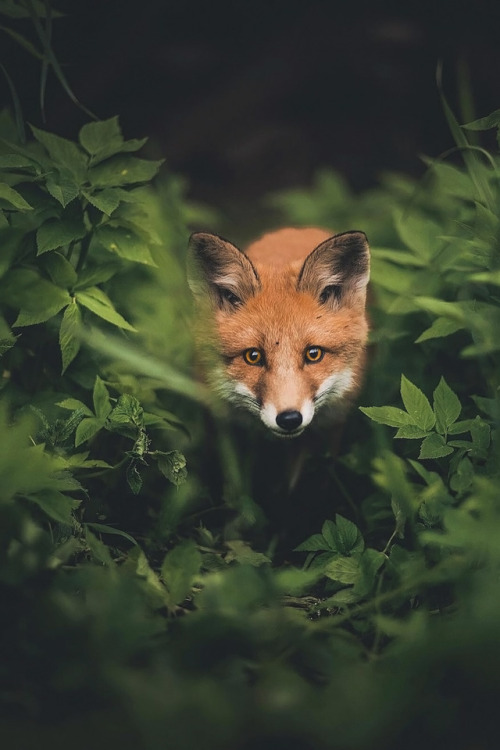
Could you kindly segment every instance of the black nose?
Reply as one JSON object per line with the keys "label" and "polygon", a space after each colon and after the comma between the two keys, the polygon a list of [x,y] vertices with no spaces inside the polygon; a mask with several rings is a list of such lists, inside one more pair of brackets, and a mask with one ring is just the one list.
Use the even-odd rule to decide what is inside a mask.
{"label": "black nose", "polygon": [[301,413],[298,411],[293,410],[289,410],[279,413],[276,418],[276,422],[280,428],[289,432],[296,430],[302,423],[303,419]]}

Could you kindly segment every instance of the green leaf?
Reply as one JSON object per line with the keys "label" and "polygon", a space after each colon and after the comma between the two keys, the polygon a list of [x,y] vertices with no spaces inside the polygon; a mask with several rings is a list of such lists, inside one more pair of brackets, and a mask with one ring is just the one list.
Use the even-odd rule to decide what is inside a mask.
{"label": "green leaf", "polygon": [[134,429],[132,435],[135,438],[138,429],[144,428],[144,414],[143,409],[138,399],[130,394],[121,394],[116,405],[113,409],[109,416],[110,427],[113,429],[121,426],[132,425]]}
{"label": "green leaf", "polygon": [[53,197],[64,207],[71,203],[79,194],[79,186],[68,172],[64,170],[60,170],[59,173],[52,173],[47,176],[46,182],[46,186],[49,193]]}
{"label": "green leaf", "polygon": [[474,131],[478,131],[487,130],[496,127],[500,125],[500,108],[489,115],[466,124],[460,125],[464,129]]}
{"label": "green leaf", "polygon": [[94,561],[109,567],[114,565],[114,563],[110,552],[107,546],[93,534],[89,527],[89,524],[85,524],[84,529],[85,538],[92,557]]}
{"label": "green leaf", "polygon": [[227,564],[234,561],[244,565],[251,565],[255,567],[259,567],[264,564],[271,564],[271,559],[263,553],[253,550],[248,542],[241,540],[225,541],[225,544],[229,550],[224,559]]}
{"label": "green leaf", "polygon": [[364,546],[364,542],[359,530],[355,524],[337,513],[335,523],[330,520],[325,521],[322,528],[322,534],[330,550],[337,552],[342,555],[347,555],[360,553]]}
{"label": "green leaf", "polygon": [[50,276],[52,281],[59,287],[68,289],[73,288],[78,278],[77,274],[73,266],[61,253],[55,251],[45,254],[41,262],[44,268]]}
{"label": "green leaf", "polygon": [[354,584],[360,579],[360,561],[358,557],[349,557],[339,556],[327,564],[324,569],[325,576],[339,583],[346,584]]}
{"label": "green leaf", "polygon": [[474,477],[474,469],[469,457],[465,457],[460,460],[457,466],[456,472],[450,477],[450,487],[461,496],[469,490],[472,484]]}
{"label": "green leaf", "polygon": [[127,482],[131,490],[135,495],[139,494],[142,488],[143,482],[139,471],[137,467],[137,462],[131,461],[128,465],[126,471],[126,476]]}
{"label": "green leaf", "polygon": [[94,410],[97,417],[103,421],[104,421],[111,412],[112,408],[108,390],[106,386],[99,376],[96,376],[93,392],[93,398]]}
{"label": "green leaf", "polygon": [[29,500],[39,506],[44,513],[52,519],[59,523],[67,525],[73,525],[73,511],[79,506],[80,501],[73,499],[54,489],[46,489],[28,496]]}
{"label": "green leaf", "polygon": [[188,540],[181,543],[169,552],[164,559],[161,569],[161,574],[167,588],[169,596],[169,602],[171,607],[182,603],[190,593],[193,580],[199,573],[201,565],[201,555],[196,546],[192,541]]}
{"label": "green leaf", "polygon": [[115,309],[111,301],[103,291],[97,287],[91,287],[83,291],[79,291],[76,296],[77,301],[82,305],[89,309],[93,313],[110,323],[120,328],[131,331],[137,330],[123,318]]}
{"label": "green leaf", "polygon": [[440,236],[442,229],[438,223],[418,212],[406,213],[396,212],[394,218],[397,231],[404,244],[423,259],[428,259],[432,258],[443,244]]}
{"label": "green leaf", "polygon": [[91,184],[95,187],[115,187],[130,184],[149,182],[157,173],[163,161],[151,161],[128,156],[115,156],[90,169],[88,174]]}
{"label": "green leaf", "polygon": [[0,183],[0,201],[5,201],[16,208],[20,210],[32,210],[33,208],[15,189],[4,183]]}
{"label": "green leaf", "polygon": [[62,375],[77,355],[80,349],[80,341],[78,334],[82,323],[80,311],[77,304],[74,302],[66,307],[61,323],[59,335],[59,339],[62,361]]}
{"label": "green leaf", "polygon": [[436,418],[427,398],[417,386],[416,386],[403,375],[401,377],[401,396],[406,409],[413,423],[425,431],[431,430],[435,424]]}
{"label": "green leaf", "polygon": [[418,439],[426,437],[430,432],[426,430],[423,430],[419,427],[413,424],[409,424],[398,429],[397,433],[395,434],[395,438],[414,439]]}
{"label": "green leaf", "polygon": [[433,396],[433,406],[436,417],[437,429],[441,433],[446,434],[450,426],[457,420],[460,415],[462,408],[460,401],[452,389],[448,385],[442,376]]}
{"label": "green leaf", "polygon": [[176,486],[178,486],[184,482],[187,477],[186,460],[183,454],[176,450],[168,452],[163,452],[157,451],[153,454],[157,457],[158,467],[162,474]]}
{"label": "green leaf", "polygon": [[86,124],[81,130],[79,136],[80,143],[91,156],[91,163],[95,164],[121,152],[129,152],[139,150],[147,142],[147,138],[124,141],[118,122],[118,117],[114,117],[104,121],[94,122]]}
{"label": "green leaf", "polygon": [[65,217],[48,221],[41,225],[37,231],[37,245],[38,249],[37,256],[42,254],[77,241],[83,238],[87,232],[81,216]]}
{"label": "green leaf", "polygon": [[388,406],[383,407],[359,407],[362,412],[375,422],[393,427],[403,427],[409,425],[414,425],[414,420],[408,413],[396,407]]}
{"label": "green leaf", "polygon": [[106,263],[101,263],[97,266],[87,265],[79,274],[77,283],[75,285],[75,290],[82,290],[106,282],[116,274],[120,268],[119,261]]}
{"label": "green leaf", "polygon": [[121,227],[112,227],[108,225],[97,229],[93,238],[93,243],[96,242],[109,251],[121,257],[134,262],[142,263],[147,265],[156,266],[148,246],[138,235],[131,230]]}
{"label": "green leaf", "polygon": [[81,128],[79,135],[79,142],[88,153],[93,156],[107,148],[113,148],[122,144],[123,139],[119,125],[117,115],[107,120],[88,123]]}
{"label": "green leaf", "polygon": [[121,188],[107,188],[96,192],[83,191],[84,197],[95,207],[103,213],[109,216],[115,211],[122,202],[134,202],[136,199],[132,191],[127,191]]}
{"label": "green leaf", "polygon": [[100,523],[89,522],[83,525],[100,533],[118,536],[122,537],[136,546],[139,546],[137,541],[129,534],[119,529]]}
{"label": "green leaf", "polygon": [[354,585],[353,592],[361,597],[365,597],[373,590],[376,579],[376,575],[381,566],[385,563],[386,557],[383,553],[371,548],[365,549],[359,561],[359,576]]}
{"label": "green leaf", "polygon": [[33,126],[30,126],[34,136],[44,147],[55,164],[66,169],[75,179],[79,185],[85,178],[88,163],[88,159],[78,146],[78,145],[66,139],[56,135],[39,129]]}
{"label": "green leaf", "polygon": [[12,338],[0,338],[0,357],[2,356],[14,346],[17,340],[17,336]]}
{"label": "green leaf", "polygon": [[294,548],[294,551],[314,552],[319,551],[324,551],[332,549],[322,534],[313,534],[301,544]]}
{"label": "green leaf", "polygon": [[420,451],[419,459],[431,459],[443,457],[452,453],[453,453],[453,448],[447,445],[443,436],[435,433],[423,440]]}
{"label": "green leaf", "polygon": [[56,405],[67,410],[73,411],[78,410],[82,411],[85,415],[90,416],[94,416],[92,411],[82,402],[76,399],[72,398],[68,398],[56,403]]}
{"label": "green leaf", "polygon": [[75,447],[77,447],[89,440],[104,427],[104,422],[100,419],[93,417],[86,418],[81,421],[78,426],[75,435]]}
{"label": "green leaf", "polygon": [[56,286],[33,270],[25,268],[18,268],[10,271],[0,280],[0,298],[4,304],[20,310],[18,317],[13,325],[18,327],[44,322],[57,314],[60,310],[71,302],[71,298],[68,292]]}
{"label": "green leaf", "polygon": [[427,340],[435,338],[443,338],[453,334],[458,331],[464,328],[463,324],[457,321],[441,317],[434,320],[430,327],[424,331],[415,341],[415,343],[420,343]]}

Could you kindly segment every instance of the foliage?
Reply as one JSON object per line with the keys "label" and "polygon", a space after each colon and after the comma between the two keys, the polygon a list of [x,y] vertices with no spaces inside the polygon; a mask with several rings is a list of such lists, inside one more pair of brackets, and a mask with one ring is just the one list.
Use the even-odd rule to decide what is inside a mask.
{"label": "foliage", "polygon": [[[20,144],[10,119],[2,116],[0,148],[0,323],[2,387],[0,393],[0,584],[2,603],[0,734],[17,747],[102,744],[125,747],[312,748],[418,748],[441,743],[459,748],[492,747],[496,737],[491,701],[498,692],[498,579],[500,518],[498,500],[499,157],[468,148],[466,165],[431,159],[422,184],[397,175],[384,176],[378,189],[355,197],[336,174],[321,172],[312,188],[271,197],[286,222],[366,230],[373,253],[372,360],[360,410],[352,413],[340,456],[334,461],[323,446],[309,461],[291,494],[277,468],[284,452],[244,426],[242,438],[209,403],[205,390],[192,379],[189,311],[181,261],[190,225],[213,222],[212,213],[186,203],[180,182],[166,173],[150,186],[162,163],[135,156],[145,140],[124,140],[116,118],[83,126],[76,143],[33,127],[31,142]],[[498,127],[496,114],[466,127]]]}

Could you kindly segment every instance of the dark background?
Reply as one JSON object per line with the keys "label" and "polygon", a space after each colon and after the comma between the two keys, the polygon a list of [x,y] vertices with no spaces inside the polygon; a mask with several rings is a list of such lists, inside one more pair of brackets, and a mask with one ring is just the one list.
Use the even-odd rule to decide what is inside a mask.
{"label": "dark background", "polygon": [[[309,183],[317,167],[328,165],[340,170],[356,190],[374,185],[382,170],[400,170],[415,175],[423,172],[419,154],[437,155],[452,145],[435,84],[436,62],[443,60],[445,91],[461,120],[457,80],[461,69],[470,73],[477,117],[500,107],[498,84],[500,68],[500,2],[463,2],[444,0],[413,2],[341,2],[280,2],[276,0],[226,3],[192,1],[144,0],[140,2],[109,0],[60,0],[54,4],[68,15],[54,22],[53,47],[78,98],[102,119],[119,113],[126,137],[150,136],[152,155],[164,156],[170,168],[188,177],[191,196],[225,209],[236,198],[251,207],[268,191]],[[38,103],[39,64],[2,33],[0,59],[10,73],[23,102],[27,120],[73,139],[86,118],[65,96],[53,75],[49,80],[47,95],[47,122],[42,124]],[[29,21],[10,23],[34,39]],[[0,94],[6,103],[10,98],[5,80],[0,81]]]}

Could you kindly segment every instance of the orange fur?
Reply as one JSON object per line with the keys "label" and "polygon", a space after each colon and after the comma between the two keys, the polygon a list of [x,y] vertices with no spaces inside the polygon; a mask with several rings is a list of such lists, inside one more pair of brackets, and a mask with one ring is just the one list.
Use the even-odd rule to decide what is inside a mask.
{"label": "orange fur", "polygon": [[[359,388],[365,363],[365,349],[368,327],[365,309],[368,274],[368,246],[361,232],[333,236],[319,228],[285,228],[265,235],[250,245],[244,255],[228,242],[212,235],[193,234],[191,249],[191,285],[200,302],[210,302],[203,315],[203,344],[220,357],[219,363],[209,365],[214,383],[228,400],[259,415],[263,422],[277,435],[295,436],[313,421],[318,422],[317,411],[330,421],[342,421],[346,409]],[[308,362],[305,352],[311,347],[320,348],[323,354],[319,362]],[[245,352],[254,349],[261,353],[261,362],[256,366],[245,361]]]}

